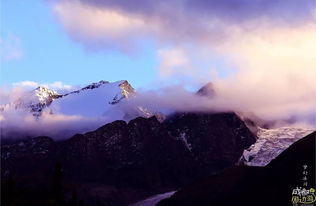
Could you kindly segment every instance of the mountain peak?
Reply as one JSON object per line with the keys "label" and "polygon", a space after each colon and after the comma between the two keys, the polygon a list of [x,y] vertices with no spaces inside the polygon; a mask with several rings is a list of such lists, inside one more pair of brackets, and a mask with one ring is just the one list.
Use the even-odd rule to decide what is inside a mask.
{"label": "mountain peak", "polygon": [[127,80],[123,80],[119,82],[121,82],[119,85],[119,86],[122,90],[122,95],[127,98],[132,94],[136,93],[135,92],[135,89],[131,86]]}
{"label": "mountain peak", "polygon": [[197,94],[202,96],[213,97],[215,95],[215,91],[214,86],[212,82],[209,82],[206,84],[197,91]]}
{"label": "mountain peak", "polygon": [[48,103],[52,101],[52,100],[61,96],[60,94],[59,94],[55,91],[48,88],[44,86],[40,86],[38,87],[32,91],[33,95],[35,95],[38,99],[39,103]]}
{"label": "mountain peak", "polygon": [[115,104],[121,101],[122,99],[127,98],[131,95],[135,93],[134,89],[133,88],[128,82],[129,81],[124,80],[122,81],[115,82],[117,83],[119,88],[120,88],[120,93],[116,94],[113,99],[113,100],[108,103],[110,104]]}

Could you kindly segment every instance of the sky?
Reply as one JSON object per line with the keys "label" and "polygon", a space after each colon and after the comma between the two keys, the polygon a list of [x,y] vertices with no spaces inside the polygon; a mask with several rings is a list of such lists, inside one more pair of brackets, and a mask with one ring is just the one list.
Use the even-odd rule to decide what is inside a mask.
{"label": "sky", "polygon": [[[1,4],[0,56],[1,60],[0,98],[4,94],[15,94],[16,88],[33,87],[43,84],[53,89],[63,89],[105,80],[112,82],[120,80],[128,80],[139,93],[141,98],[134,100],[150,107],[155,104],[155,108],[174,109],[188,110],[188,108],[202,110],[216,109],[253,112],[263,117],[273,119],[281,119],[294,118],[316,123],[316,0],[174,0],[162,0],[158,1],[140,0],[129,1],[119,0],[3,0]],[[196,104],[197,100],[186,94],[185,90],[194,91],[210,81],[214,84],[216,95],[215,101]]]}
{"label": "sky", "polygon": [[1,1],[1,46],[3,49],[2,53],[1,72],[1,84],[11,84],[23,81],[31,81],[43,83],[50,83],[60,81],[66,84],[87,84],[101,80],[115,81],[123,79],[127,79],[137,87],[148,84],[154,77],[156,72],[154,68],[157,63],[152,43],[144,43],[142,52],[133,55],[129,55],[121,52],[112,50],[91,52],[86,49],[79,43],[74,41],[64,32],[53,13],[49,5],[44,1],[33,0],[25,1],[14,0],[6,1]]}
{"label": "sky", "polygon": [[[101,48],[90,47],[77,40],[68,35],[60,21],[57,10],[58,4],[54,5],[50,2],[46,1],[31,0],[27,1],[12,0],[10,1],[1,1],[1,30],[0,34],[1,42],[1,85],[11,85],[20,82],[27,81],[31,81],[44,84],[56,82],[61,82],[67,85],[83,85],[101,80],[114,81],[125,79],[129,81],[135,88],[143,87],[152,88],[157,87],[160,77],[159,70],[161,55],[166,55],[163,48],[172,48],[168,42],[160,47],[159,42],[155,42],[150,36],[137,40],[137,48],[126,48],[122,49],[111,45]],[[227,62],[219,57],[214,56],[212,63],[205,63],[204,67],[211,64],[221,68],[220,72],[222,76],[226,76],[225,67]],[[167,80],[167,84],[177,82],[177,78]],[[205,83],[211,77],[203,79]]]}

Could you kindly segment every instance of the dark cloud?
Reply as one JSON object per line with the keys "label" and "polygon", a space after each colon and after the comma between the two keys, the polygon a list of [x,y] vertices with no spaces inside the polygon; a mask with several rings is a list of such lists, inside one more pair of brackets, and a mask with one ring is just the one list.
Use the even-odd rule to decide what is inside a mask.
{"label": "dark cloud", "polygon": [[289,24],[298,23],[305,21],[315,21],[315,16],[316,2],[313,0],[162,0],[158,1],[142,0],[135,0],[131,1],[121,0],[79,0],[84,4],[91,6],[103,7],[141,15],[162,18],[171,23],[174,22],[181,22],[183,19],[195,21],[198,19],[203,20],[210,18],[216,18],[239,24],[244,21],[265,17],[277,22]]}
{"label": "dark cloud", "polygon": [[75,41],[84,43],[88,49],[94,49],[99,50],[105,48],[116,49],[124,51],[133,51],[137,46],[138,42],[145,38],[170,44],[180,44],[190,42],[206,44],[217,44],[224,41],[232,36],[236,30],[246,32],[252,32],[261,27],[268,31],[272,27],[278,28],[283,27],[298,28],[303,25],[310,23],[314,23],[316,19],[316,0],[161,0],[157,1],[143,0],[63,0],[55,1],[49,0],[58,7],[54,8],[58,18],[68,32]]}
{"label": "dark cloud", "polygon": [[[202,12],[207,15],[220,16],[224,18],[230,19],[232,21],[237,21],[250,19],[264,17],[272,18],[274,20],[280,20],[285,22],[296,19],[305,20],[309,20],[313,19],[313,9],[315,9],[315,1],[309,0],[268,0],[213,0],[209,1],[205,0],[199,0],[195,1],[188,1],[188,8],[193,8],[198,12]],[[287,23],[293,23],[292,21]]]}

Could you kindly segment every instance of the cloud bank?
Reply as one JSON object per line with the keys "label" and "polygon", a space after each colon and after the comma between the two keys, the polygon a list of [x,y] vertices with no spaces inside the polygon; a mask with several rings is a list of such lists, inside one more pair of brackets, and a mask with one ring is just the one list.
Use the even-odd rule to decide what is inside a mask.
{"label": "cloud bank", "polygon": [[251,32],[259,27],[265,26],[278,27],[287,27],[294,28],[299,25],[315,22],[316,15],[315,2],[312,0],[289,0],[285,1],[279,0],[199,0],[192,1],[184,0],[171,0],[153,1],[141,0],[131,1],[104,0],[100,1],[82,0],[60,0],[52,4],[53,10],[66,30],[75,40],[83,43],[89,48],[101,49],[110,47],[125,50],[129,49],[136,46],[140,39],[145,37],[166,43],[179,44],[186,42],[219,44],[231,38],[233,30],[241,30],[245,32]]}
{"label": "cloud bank", "polygon": [[64,84],[64,83],[60,81],[56,81],[52,83],[40,83],[32,81],[23,81],[19,82],[13,83],[13,86],[19,88],[24,88],[33,89],[38,87],[41,86],[47,87],[47,88],[61,92],[69,91],[74,90],[79,87],[77,86],[70,85],[68,84]]}

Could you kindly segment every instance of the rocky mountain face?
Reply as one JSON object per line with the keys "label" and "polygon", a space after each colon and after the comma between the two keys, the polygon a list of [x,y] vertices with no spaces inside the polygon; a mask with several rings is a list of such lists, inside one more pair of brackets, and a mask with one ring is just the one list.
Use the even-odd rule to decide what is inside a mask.
{"label": "rocky mountain face", "polygon": [[[1,157],[2,163],[1,168],[3,180],[11,176],[26,184],[30,181],[46,184],[52,173],[52,169],[57,162],[61,163],[64,173],[64,179],[69,188],[85,188],[80,190],[87,199],[91,198],[91,191],[96,190],[94,184],[98,184],[98,188],[102,188],[103,193],[99,197],[105,201],[112,201],[114,205],[124,205],[140,199],[144,196],[174,189],[230,166],[237,162],[243,151],[255,142],[256,138],[235,113],[201,114],[184,113],[174,115],[163,122],[159,122],[156,117],[146,118],[139,117],[127,123],[123,121],[115,121],[94,131],[83,134],[78,134],[65,141],[57,142],[48,137],[38,137],[1,146]],[[112,188],[111,193],[107,188]]]}
{"label": "rocky mountain face", "polygon": [[234,164],[237,160],[231,157],[236,157],[243,152],[243,148],[248,148],[250,142],[254,143],[256,139],[251,133],[245,125],[235,113],[223,113],[208,115],[210,114],[187,113],[189,114],[178,114],[168,119],[166,123],[168,130],[174,136],[185,143],[187,149],[191,151],[203,164],[208,165],[214,169],[222,168]]}
{"label": "rocky mountain face", "polygon": [[[185,187],[177,192],[168,199],[163,200],[157,205],[162,206],[188,206],[197,205],[201,206],[212,205],[222,206],[235,205],[256,205],[260,206],[273,205],[293,205],[292,200],[292,194],[294,189],[299,188],[305,188],[310,191],[313,192],[310,188],[315,188],[315,148],[316,132],[313,132],[295,143],[283,152],[269,164],[265,167],[248,167],[242,166],[229,168],[216,175],[211,176],[202,180]],[[307,176],[307,186],[303,186],[303,176],[304,166],[306,166]]]}

